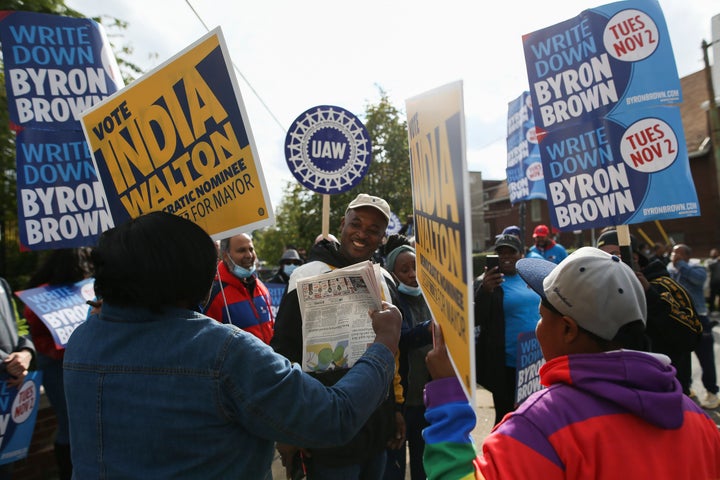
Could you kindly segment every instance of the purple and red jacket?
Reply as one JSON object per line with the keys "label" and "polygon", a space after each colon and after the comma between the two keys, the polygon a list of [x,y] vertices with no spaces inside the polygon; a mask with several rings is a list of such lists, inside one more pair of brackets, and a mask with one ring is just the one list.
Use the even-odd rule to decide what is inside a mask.
{"label": "purple and red jacket", "polygon": [[[456,473],[488,479],[586,479],[650,478],[654,480],[687,479],[720,479],[720,432],[711,418],[684,394],[667,356],[626,350],[602,353],[561,356],[549,361],[540,368],[541,381],[547,388],[535,393],[499,423],[484,441],[481,456],[471,459],[467,453],[472,444],[467,438],[475,419],[468,401],[460,402],[456,391],[446,378],[431,382],[426,386],[426,417],[431,424],[423,433],[426,441],[425,468],[429,479],[450,478],[466,478]],[[460,431],[468,434],[458,439]]]}

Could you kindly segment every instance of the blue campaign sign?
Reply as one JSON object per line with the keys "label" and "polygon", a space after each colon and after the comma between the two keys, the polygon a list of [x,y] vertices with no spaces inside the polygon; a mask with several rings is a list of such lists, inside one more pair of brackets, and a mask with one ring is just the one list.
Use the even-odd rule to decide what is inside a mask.
{"label": "blue campaign sign", "polygon": [[82,131],[64,131],[24,129],[17,134],[16,143],[18,218],[21,245],[31,250],[69,248],[94,245],[99,235],[113,225],[103,189]]}
{"label": "blue campaign sign", "polygon": [[542,389],[542,385],[540,384],[539,369],[545,362],[538,340],[534,331],[521,332],[518,336],[516,355],[516,392],[515,403],[519,405],[528,397],[533,393]]}
{"label": "blue campaign sign", "polygon": [[287,289],[287,285],[282,283],[265,283],[270,295],[271,299],[271,311],[274,318],[277,314],[277,312],[283,297]]}
{"label": "blue campaign sign", "polygon": [[286,161],[290,170],[298,181],[306,188],[319,194],[336,194],[345,192],[356,186],[367,173],[372,159],[371,142],[367,130],[361,121],[352,113],[340,107],[323,105],[314,107],[302,113],[293,123],[286,136],[285,145]]}
{"label": "blue campaign sign", "polygon": [[101,25],[91,19],[21,11],[12,11],[0,17],[0,40],[2,47],[10,122],[25,128],[76,130],[81,130],[79,119],[82,112],[116,91],[124,85],[110,46]]}
{"label": "blue campaign sign", "polygon": [[4,378],[0,378],[0,464],[10,463],[25,458],[28,454],[39,408],[42,377],[42,371],[30,371],[26,377],[23,384],[18,388],[8,386]]}
{"label": "blue campaign sign", "polygon": [[537,128],[543,130],[585,122],[589,116],[603,116],[615,109],[639,108],[678,103],[682,100],[679,80],[667,28],[662,11],[656,0],[626,0],[584,11],[576,17],[524,36],[523,40],[528,77]]}
{"label": "blue campaign sign", "polygon": [[113,226],[95,168],[87,147],[79,119],[83,112],[123,87],[123,82],[110,46],[101,25],[89,19],[20,11],[5,11],[0,13],[0,30],[10,122],[18,134],[16,138],[19,233],[22,247],[31,250],[70,248],[94,245],[99,233]]}
{"label": "blue campaign sign", "polygon": [[86,302],[95,298],[93,277],[73,284],[64,285],[46,286],[15,292],[18,297],[39,317],[48,328],[56,344],[64,348],[75,328],[86,320],[89,308]]}
{"label": "blue campaign sign", "polygon": [[532,103],[529,92],[524,93],[508,104],[507,146],[507,166],[506,171],[510,200],[512,204],[522,201],[537,199],[546,199],[544,177],[532,109]]}
{"label": "blue campaign sign", "polygon": [[699,204],[692,179],[679,110],[674,104],[681,101],[680,86],[666,24],[658,3],[653,0],[627,0],[584,11],[577,17],[524,36],[523,40],[534,115],[552,225],[561,230],[576,230],[700,215]]}
{"label": "blue campaign sign", "polygon": [[564,230],[586,229],[609,225],[623,225],[679,217],[700,215],[699,203],[690,172],[680,113],[677,108],[657,107],[657,108],[623,112],[587,124],[550,131],[541,144],[547,157],[543,159],[552,225]]}

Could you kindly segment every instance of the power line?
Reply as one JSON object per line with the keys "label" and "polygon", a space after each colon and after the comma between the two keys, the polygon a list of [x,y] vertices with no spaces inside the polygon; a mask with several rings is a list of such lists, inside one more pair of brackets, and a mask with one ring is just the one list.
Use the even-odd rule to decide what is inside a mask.
{"label": "power line", "polygon": [[[247,85],[255,96],[282,131],[284,134],[288,131],[277,118],[259,94],[252,85],[235,64],[235,63],[231,61],[234,69]],[[191,6],[190,0],[185,0],[188,6],[203,26],[208,33],[210,30],[206,24],[192,5]]]}

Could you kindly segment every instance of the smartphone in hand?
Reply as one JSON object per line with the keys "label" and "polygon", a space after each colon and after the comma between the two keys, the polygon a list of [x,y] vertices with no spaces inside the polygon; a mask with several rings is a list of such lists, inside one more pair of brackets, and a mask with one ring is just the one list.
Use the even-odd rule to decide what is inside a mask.
{"label": "smartphone in hand", "polygon": [[499,267],[499,259],[498,255],[487,255],[486,258],[486,262],[487,272],[491,271],[494,267]]}

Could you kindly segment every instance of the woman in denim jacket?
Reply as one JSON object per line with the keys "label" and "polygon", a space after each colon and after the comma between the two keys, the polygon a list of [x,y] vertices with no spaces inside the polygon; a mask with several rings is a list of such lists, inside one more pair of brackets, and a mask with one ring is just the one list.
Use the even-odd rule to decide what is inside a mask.
{"label": "woman in denim jacket", "polygon": [[155,211],[103,233],[92,257],[95,268],[95,292],[103,298],[102,310],[77,328],[67,344],[64,368],[75,478],[270,479],[274,440],[308,447],[338,445],[349,440],[383,400],[394,373],[394,354],[399,343],[401,313],[389,304],[371,314],[376,338],[352,370],[332,388],[325,387],[252,335],[231,325],[219,323],[193,310],[209,292],[217,257],[214,242],[198,225],[180,217]]}

